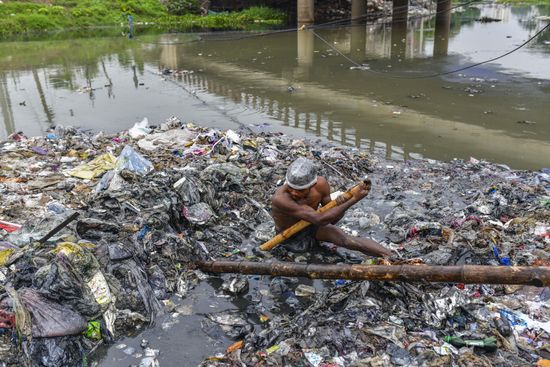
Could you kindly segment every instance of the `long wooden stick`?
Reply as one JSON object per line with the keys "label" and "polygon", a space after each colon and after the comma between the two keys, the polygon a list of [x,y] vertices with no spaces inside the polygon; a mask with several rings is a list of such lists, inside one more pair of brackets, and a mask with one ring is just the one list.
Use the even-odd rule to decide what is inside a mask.
{"label": "long wooden stick", "polygon": [[244,261],[203,261],[197,263],[198,267],[205,272],[220,273],[234,273],[262,275],[302,277],[316,279],[378,280],[383,281],[414,282],[435,282],[477,284],[507,284],[530,285],[541,287],[550,286],[550,267],[546,266],[537,267],[503,266],[484,266],[472,265],[450,266],[420,265],[363,265],[341,264],[330,265],[318,264],[308,264],[288,262],[274,262],[268,263]]}
{"label": "long wooden stick", "polygon": [[[262,244],[259,248],[264,251],[271,250],[277,246],[282,242],[287,239],[309,226],[311,223],[301,220],[296,223],[283,231],[268,241]],[[359,189],[361,185],[366,185],[370,190],[371,182],[367,177],[360,183],[356,185],[344,193],[342,195],[346,201],[352,198],[355,192]],[[317,210],[317,212],[321,213],[326,211],[337,206],[338,205],[336,200],[333,200],[328,203],[322,207]]]}

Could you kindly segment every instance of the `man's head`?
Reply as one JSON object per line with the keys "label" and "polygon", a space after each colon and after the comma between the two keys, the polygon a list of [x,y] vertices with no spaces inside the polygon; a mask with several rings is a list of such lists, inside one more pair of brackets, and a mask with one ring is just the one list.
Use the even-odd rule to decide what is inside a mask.
{"label": "man's head", "polygon": [[293,162],[289,167],[286,174],[286,183],[289,189],[290,196],[295,200],[307,197],[309,193],[310,188],[316,184],[317,180],[317,171],[314,163],[306,158],[300,157]]}

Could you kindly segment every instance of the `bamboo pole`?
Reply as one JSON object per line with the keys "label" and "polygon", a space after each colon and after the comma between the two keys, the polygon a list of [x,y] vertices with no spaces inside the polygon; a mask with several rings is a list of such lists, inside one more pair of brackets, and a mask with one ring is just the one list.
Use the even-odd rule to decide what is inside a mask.
{"label": "bamboo pole", "polygon": [[550,267],[546,266],[535,267],[511,266],[492,266],[470,265],[451,266],[419,265],[387,265],[317,264],[310,264],[287,262],[274,262],[268,263],[244,261],[201,261],[196,264],[201,271],[216,273],[233,273],[263,275],[301,277],[316,279],[377,280],[382,281],[413,282],[434,282],[476,284],[506,284],[529,285],[540,287],[550,286]]}
{"label": "bamboo pole", "polygon": [[[312,224],[303,220],[301,220],[296,223],[283,231],[268,241],[262,244],[260,247],[261,250],[266,251],[271,250],[277,246],[282,242]],[[371,186],[371,181],[366,176],[363,181],[350,189],[344,193],[342,195],[346,201],[352,198],[355,192],[359,189],[361,185],[366,185],[369,190]],[[317,212],[321,213],[326,211],[337,206],[336,200],[332,200],[322,207],[317,210]]]}

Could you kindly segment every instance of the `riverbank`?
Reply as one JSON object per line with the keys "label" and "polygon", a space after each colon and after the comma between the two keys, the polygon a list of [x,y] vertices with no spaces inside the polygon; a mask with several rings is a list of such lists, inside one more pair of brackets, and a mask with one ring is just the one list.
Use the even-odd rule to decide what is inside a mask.
{"label": "riverbank", "polygon": [[[72,128],[57,127],[42,137],[29,138],[17,133],[1,144],[0,189],[2,196],[0,240],[0,319],[3,323],[0,359],[11,367],[30,359],[36,366],[78,366],[95,356],[89,352],[149,327],[162,313],[169,317],[160,327],[163,333],[177,324],[177,320],[192,315],[202,318],[201,332],[193,337],[203,341],[202,357],[215,354],[204,366],[229,366],[240,360],[250,367],[263,358],[270,363],[285,361],[293,365],[317,360],[339,366],[394,360],[431,365],[471,362],[475,365],[510,365],[533,364],[548,355],[550,313],[547,288],[438,284],[403,285],[385,282],[328,282],[326,292],[287,278],[210,276],[193,269],[197,259],[315,262],[331,263],[373,260],[352,252],[291,254],[283,249],[268,254],[257,250],[257,246],[275,233],[269,213],[269,199],[293,159],[303,155],[315,160],[334,190],[348,188],[367,172],[374,182],[370,197],[349,211],[340,224],[349,233],[368,236],[397,251],[404,259],[419,258],[427,264],[450,265],[456,264],[545,266],[549,265],[550,177],[549,171],[518,171],[479,160],[440,162],[429,160],[394,161],[365,151],[298,139],[254,126],[240,131],[209,129],[171,119],[154,128],[143,122],[122,133],[90,135]],[[188,344],[176,337],[177,349],[155,340],[134,346],[116,344],[120,356],[104,365],[174,365]],[[219,297],[230,298],[242,308],[210,312],[206,307],[193,309],[183,304],[195,295],[192,289],[207,279],[218,279]],[[457,348],[443,341],[446,335],[478,339],[494,337],[496,352]],[[49,231],[76,212],[80,216],[60,232],[39,242]],[[228,338],[243,342],[230,347],[211,342]],[[508,327],[501,328],[494,320],[498,315]]]}
{"label": "riverbank", "polygon": [[254,24],[281,25],[285,19],[285,15],[280,11],[263,7],[255,7],[238,12],[203,15],[188,13],[181,15],[170,14],[167,8],[157,0],[151,0],[135,2],[123,1],[54,1],[50,4],[44,4],[25,2],[8,2],[0,3],[0,39],[5,38],[58,30],[72,30],[110,26],[119,28],[128,32],[128,16],[132,14],[134,26],[151,26],[191,30],[198,28],[221,29],[244,29]]}

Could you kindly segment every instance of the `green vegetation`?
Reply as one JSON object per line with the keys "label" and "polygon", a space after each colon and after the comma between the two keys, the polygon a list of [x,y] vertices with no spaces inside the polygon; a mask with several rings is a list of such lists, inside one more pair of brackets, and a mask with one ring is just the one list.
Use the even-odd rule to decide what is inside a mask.
{"label": "green vegetation", "polygon": [[200,6],[198,0],[171,0],[167,2],[167,9],[169,13],[175,15],[196,14],[200,13]]}
{"label": "green vegetation", "polygon": [[203,16],[199,15],[200,9],[196,0],[170,0],[164,5],[158,0],[52,0],[50,4],[42,4],[20,1],[12,1],[0,3],[0,38],[4,38],[17,35],[67,29],[78,29],[102,26],[108,26],[127,27],[127,16],[132,14],[135,26],[144,25],[167,26],[180,29],[205,28],[242,29],[251,24],[262,23],[272,25],[282,24],[286,16],[280,11],[262,7],[251,8],[240,12],[214,14]]}

